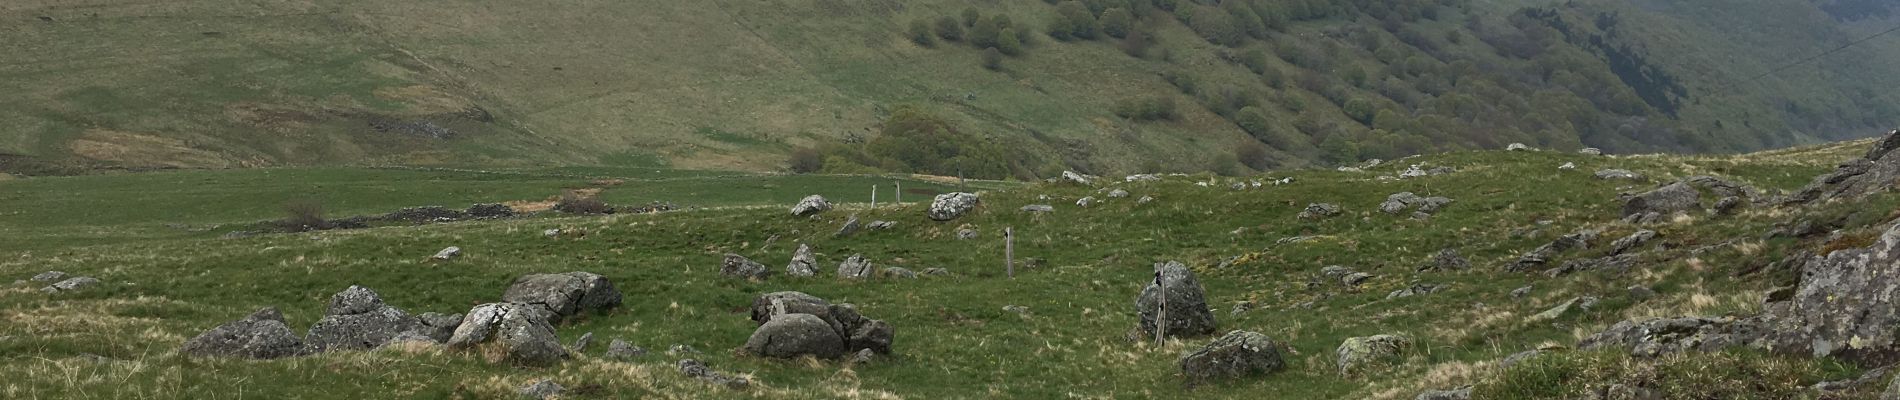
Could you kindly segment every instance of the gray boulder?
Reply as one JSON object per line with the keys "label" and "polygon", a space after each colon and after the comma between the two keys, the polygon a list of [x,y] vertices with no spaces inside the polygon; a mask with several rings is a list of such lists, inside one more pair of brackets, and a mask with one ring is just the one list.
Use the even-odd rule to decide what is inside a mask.
{"label": "gray boulder", "polygon": [[463,314],[444,314],[432,312],[427,312],[416,316],[421,325],[414,331],[436,343],[442,343],[448,340],[464,318]]}
{"label": "gray boulder", "polygon": [[1900,304],[1896,304],[1893,293],[1900,292],[1900,261],[1900,223],[1888,228],[1876,242],[1864,248],[1839,250],[1801,260],[1799,284],[1789,300],[1768,304],[1763,316],[1771,335],[1768,342],[1775,351],[1842,358],[1860,362],[1864,365],[1883,365],[1900,360],[1900,332],[1893,328],[1900,325]]}
{"label": "gray boulder", "polygon": [[1627,349],[1631,355],[1645,358],[1687,351],[1713,351],[1733,346],[1749,344],[1763,334],[1753,320],[1738,320],[1725,318],[1683,317],[1622,321],[1579,342],[1579,348],[1585,350],[1612,349]]}
{"label": "gray boulder", "polygon": [[1076,204],[1078,207],[1085,208],[1093,205],[1096,200],[1093,196],[1088,196],[1077,200]]}
{"label": "gray boulder", "polygon": [[807,277],[815,275],[816,267],[816,259],[811,249],[808,245],[801,243],[795,251],[792,259],[786,268],[788,275],[798,277]]}
{"label": "gray boulder", "polygon": [[1131,194],[1125,190],[1121,189],[1115,189],[1106,194],[1110,198],[1123,198],[1127,197]]}
{"label": "gray boulder", "polygon": [[1230,332],[1183,356],[1180,362],[1182,372],[1190,385],[1219,380],[1236,379],[1269,374],[1287,367],[1280,353],[1280,345],[1265,335],[1255,332],[1235,330]]}
{"label": "gray boulder", "polygon": [[240,320],[228,322],[203,333],[185,342],[181,352],[190,356],[205,357],[231,357],[261,359],[272,359],[302,355],[305,349],[303,342],[286,324],[281,313],[277,309],[266,307]]}
{"label": "gray boulder", "polygon": [[776,316],[788,314],[808,314],[829,316],[832,304],[821,298],[800,292],[792,291],[784,291],[760,295],[752,302],[750,319],[761,326]]}
{"label": "gray boulder", "polygon": [[769,268],[762,264],[736,254],[726,253],[720,271],[723,276],[736,278],[765,280],[770,277],[771,272]]}
{"label": "gray boulder", "polygon": [[1507,151],[1534,151],[1536,150],[1522,143],[1510,143],[1506,148]]}
{"label": "gray boulder", "polygon": [[866,228],[872,230],[887,230],[895,227],[897,222],[891,221],[885,221],[879,220],[877,221],[873,221],[865,226]]}
{"label": "gray boulder", "polygon": [[1428,263],[1418,269],[1421,271],[1433,270],[1448,271],[1455,271],[1469,269],[1471,265],[1469,260],[1461,256],[1457,250],[1452,248],[1446,248],[1435,254]]}
{"label": "gray boulder", "polygon": [[1527,318],[1528,321],[1535,322],[1550,321],[1558,319],[1567,315],[1574,309],[1584,309],[1586,310],[1595,305],[1598,300],[1596,297],[1588,296],[1581,296],[1570,299],[1565,302]]}
{"label": "gray boulder", "polygon": [[1047,205],[1026,205],[1019,210],[1026,212],[1045,213],[1054,212],[1055,210],[1053,206]]}
{"label": "gray boulder", "polygon": [[1400,354],[1411,346],[1411,340],[1403,336],[1393,335],[1376,335],[1367,337],[1354,337],[1346,340],[1336,350],[1337,368],[1342,375],[1351,375],[1375,366],[1386,364],[1399,358]]}
{"label": "gray boulder", "polygon": [[743,377],[730,375],[726,373],[713,370],[702,362],[694,359],[684,359],[678,362],[678,367],[683,374],[689,377],[701,380],[717,386],[735,390],[741,390],[749,387],[749,380]]}
{"label": "gray boulder", "polygon": [[618,307],[622,302],[622,296],[608,280],[596,273],[574,272],[551,274],[533,274],[519,277],[510,285],[500,299],[504,302],[537,305],[550,314],[545,318],[551,323],[559,323],[564,319],[587,311],[602,312]]}
{"label": "gray boulder", "polygon": [[1328,203],[1312,203],[1299,214],[1297,218],[1304,219],[1320,219],[1340,215],[1343,211],[1339,206]]}
{"label": "gray boulder", "polygon": [[1603,153],[1600,149],[1592,147],[1587,147],[1579,150],[1578,153],[1583,155],[1598,156],[1602,155]]}
{"label": "gray boulder", "polygon": [[1410,286],[1404,289],[1397,290],[1389,293],[1386,299],[1395,299],[1407,297],[1418,296],[1433,293],[1444,289],[1444,285],[1425,283],[1418,283]]}
{"label": "gray boulder", "polygon": [[882,275],[889,278],[906,279],[916,279],[920,276],[915,272],[905,268],[899,267],[887,267],[882,270]]}
{"label": "gray boulder", "polygon": [[462,249],[455,246],[450,246],[439,251],[432,256],[431,259],[443,261],[450,260],[459,257],[462,253]]}
{"label": "gray boulder", "polygon": [[1472,388],[1469,386],[1448,390],[1436,390],[1424,392],[1415,397],[1414,400],[1470,400]]}
{"label": "gray boulder", "polygon": [[55,282],[66,278],[69,274],[59,271],[46,271],[33,276],[30,280],[34,282]]}
{"label": "gray boulder", "polygon": [[1622,214],[1625,217],[1653,212],[1666,215],[1700,209],[1700,193],[1694,188],[1683,182],[1676,182],[1644,193],[1629,197],[1624,204]]}
{"label": "gray boulder", "polygon": [[1061,179],[1069,182],[1084,185],[1090,185],[1095,179],[1094,177],[1070,171],[1063,171],[1061,175]]}
{"label": "gray boulder", "polygon": [[1742,208],[1746,207],[1749,204],[1740,197],[1729,196],[1731,197],[1724,197],[1717,201],[1711,210],[1711,213],[1720,216],[1724,216],[1733,215],[1740,212]]}
{"label": "gray boulder", "polygon": [[964,216],[980,204],[980,198],[976,194],[963,192],[952,192],[936,196],[927,210],[926,216],[935,221],[950,221]]}
{"label": "gray boulder", "polygon": [[43,293],[57,293],[80,290],[95,286],[102,282],[97,279],[90,277],[80,276],[65,279],[41,289]]}
{"label": "gray boulder", "polygon": [[[1191,270],[1179,262],[1169,261],[1153,265],[1157,276],[1143,290],[1135,303],[1140,319],[1139,330],[1150,335],[1157,335],[1157,328],[1165,324],[1166,334],[1172,337],[1194,337],[1213,333],[1216,328],[1215,317],[1207,305],[1203,289]],[[1160,321],[1163,303],[1166,307],[1166,321]],[[1156,283],[1165,284],[1165,292],[1162,286]]]}
{"label": "gray boulder", "polygon": [[1893,150],[1900,147],[1900,129],[1889,132],[1862,157],[1842,163],[1835,170],[1816,177],[1809,184],[1785,199],[1783,204],[1807,204],[1822,200],[1841,198],[1854,199],[1873,193],[1891,190],[1893,183],[1900,179],[1900,155],[1896,155]]}
{"label": "gray boulder", "polygon": [[572,346],[573,352],[578,353],[585,353],[585,349],[590,345],[594,335],[593,332],[587,332],[577,339],[575,343]]}
{"label": "gray boulder", "polygon": [[819,317],[809,314],[785,314],[773,318],[759,327],[745,343],[744,348],[749,354],[778,358],[794,358],[804,356],[812,356],[825,359],[839,358],[845,354],[845,341],[831,325]]}
{"label": "gray boulder", "polygon": [[840,229],[834,233],[834,237],[846,237],[854,234],[861,229],[861,222],[857,215],[851,215]]}
{"label": "gray boulder", "polygon": [[519,365],[542,366],[551,365],[568,358],[568,352],[559,342],[552,325],[545,317],[550,314],[541,305],[514,303],[492,303],[477,306],[470,310],[447,343],[451,349],[461,350],[480,349],[490,362],[506,362]]}
{"label": "gray boulder", "polygon": [[871,262],[860,255],[854,254],[841,263],[837,271],[838,277],[848,279],[863,279],[871,277],[876,269]]}
{"label": "gray boulder", "polygon": [[1632,233],[1631,235],[1618,239],[1612,243],[1610,255],[1620,255],[1643,245],[1657,236],[1657,232],[1645,229]]}
{"label": "gray boulder", "polygon": [[393,307],[386,305],[375,291],[359,286],[352,286],[332,296],[326,316],[311,326],[305,340],[311,353],[338,350],[366,350],[381,347],[405,332],[422,332],[426,330],[421,320]]}
{"label": "gray boulder", "polygon": [[825,198],[819,195],[811,195],[804,198],[789,210],[794,216],[809,216],[831,210],[834,207]]}
{"label": "gray boulder", "polygon": [[615,339],[609,345],[608,349],[604,355],[607,359],[618,361],[628,361],[643,356],[648,352],[644,349],[633,345],[623,340]]}
{"label": "gray boulder", "polygon": [[1644,179],[1644,176],[1628,170],[1620,169],[1604,169],[1596,172],[1595,175],[1598,179],[1607,180],[1626,180],[1639,181]]}
{"label": "gray boulder", "polygon": [[1410,192],[1400,192],[1388,196],[1386,200],[1380,205],[1380,211],[1389,214],[1399,214],[1422,202],[1422,198]]}
{"label": "gray boulder", "polygon": [[526,398],[541,400],[555,398],[564,392],[565,388],[549,379],[540,379],[518,390],[518,394]]}

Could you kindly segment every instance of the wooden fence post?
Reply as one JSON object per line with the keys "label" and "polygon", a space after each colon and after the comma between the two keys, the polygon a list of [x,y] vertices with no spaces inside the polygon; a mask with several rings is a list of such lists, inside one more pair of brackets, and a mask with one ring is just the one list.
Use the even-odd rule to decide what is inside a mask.
{"label": "wooden fence post", "polygon": [[877,191],[877,185],[873,185],[873,189],[871,195],[871,208],[875,209],[877,205],[877,199],[876,195]]}
{"label": "wooden fence post", "polygon": [[894,185],[895,189],[894,192],[895,204],[902,205],[901,195],[902,197],[901,181],[894,181]]}
{"label": "wooden fence post", "polygon": [[1006,273],[1009,278],[1013,279],[1013,228],[1006,227],[1004,233],[1006,244]]}

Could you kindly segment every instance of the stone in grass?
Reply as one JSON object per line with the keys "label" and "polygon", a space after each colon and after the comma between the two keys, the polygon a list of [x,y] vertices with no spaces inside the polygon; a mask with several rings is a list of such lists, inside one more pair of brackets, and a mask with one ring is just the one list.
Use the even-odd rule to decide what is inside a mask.
{"label": "stone in grass", "polygon": [[607,359],[618,361],[628,361],[643,356],[648,352],[644,349],[633,345],[623,340],[616,339],[609,344],[608,349],[604,355]]}
{"label": "stone in grass", "polygon": [[1180,362],[1183,374],[1191,385],[1218,380],[1236,379],[1251,376],[1268,374],[1281,370],[1286,366],[1280,353],[1279,345],[1269,337],[1255,332],[1234,330],[1200,348],[1183,356]]}
{"label": "stone in grass", "polygon": [[1349,338],[1340,345],[1336,351],[1338,371],[1343,375],[1349,375],[1363,371],[1368,368],[1393,361],[1406,349],[1410,347],[1411,340],[1403,336],[1386,334],[1366,337],[1357,337]]}
{"label": "stone in grass", "polygon": [[564,392],[565,388],[549,379],[541,379],[521,388],[518,392],[522,397],[540,400],[554,398],[561,395]]}
{"label": "stone in grass", "polygon": [[98,285],[100,281],[94,278],[81,276],[66,279],[53,284],[41,289],[42,292],[50,294],[80,290]]}
{"label": "stone in grass", "polygon": [[181,352],[188,355],[202,357],[234,357],[258,359],[273,359],[301,355],[304,351],[304,342],[285,324],[282,314],[275,308],[268,307],[259,310],[243,319],[222,324],[191,339],[184,344]]}
{"label": "stone in grass", "polygon": [[736,390],[741,390],[749,387],[749,380],[743,377],[734,376],[718,371],[713,370],[702,362],[694,359],[682,359],[677,365],[684,375],[705,381],[714,385]]}

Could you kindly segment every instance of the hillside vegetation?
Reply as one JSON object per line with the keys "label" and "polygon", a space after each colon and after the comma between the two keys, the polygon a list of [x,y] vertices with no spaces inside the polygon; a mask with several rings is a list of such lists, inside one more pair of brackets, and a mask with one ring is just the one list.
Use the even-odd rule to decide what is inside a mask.
{"label": "hillside vegetation", "polygon": [[[1900,47],[1883,37],[1783,71],[1776,68],[1876,33],[1894,22],[1889,3],[1859,0],[1506,2],[1461,0],[1257,0],[919,1],[851,0],[537,3],[516,1],[220,1],[21,0],[0,5],[1,90],[0,171],[18,175],[72,174],[95,168],[235,167],[356,164],[669,166],[700,169],[923,172],[989,178],[1038,178],[1068,169],[1099,174],[1202,170],[1230,174],[1283,166],[1334,164],[1458,149],[1499,148],[1511,141],[1558,149],[1597,147],[1616,153],[1657,151],[1745,151],[1842,138],[1889,122],[1899,101],[1876,90],[1899,83],[1881,67],[1900,61]],[[889,151],[913,147],[916,126],[945,126],[956,144],[929,155]]]}
{"label": "hillside vegetation", "polygon": [[[1693,212],[1642,223],[1622,222],[1619,196],[1695,175],[1709,175],[1773,195],[1796,188],[1868,148],[1865,142],[1730,156],[1597,157],[1550,151],[1455,152],[1388,163],[1359,171],[1281,171],[1232,179],[1203,174],[1130,182],[1014,184],[974,183],[982,204],[956,221],[926,219],[926,197],[873,207],[855,193],[890,180],[821,175],[783,176],[604,168],[501,171],[274,169],[38,178],[0,183],[0,198],[21,206],[0,218],[6,236],[44,239],[0,242],[0,277],[22,280],[0,290],[0,365],[12,375],[0,388],[7,398],[508,398],[533,381],[548,379],[567,388],[562,398],[1302,398],[1409,399],[1424,391],[1471,385],[1472,399],[1590,398],[1610,386],[1634,387],[1665,398],[1803,398],[1824,394],[1810,385],[1855,377],[1873,365],[1744,349],[1635,357],[1625,349],[1575,350],[1577,341],[1625,319],[1689,315],[1737,317],[1761,312],[1763,293],[1798,279],[1783,257],[1866,247],[1890,224],[1900,197],[1888,194],[1788,208],[1762,201],[1720,214]],[[192,357],[179,351],[185,340],[265,306],[278,307],[298,335],[324,315],[330,296],[356,284],[376,290],[389,305],[413,312],[459,313],[495,299],[519,275],[571,271],[600,273],[624,294],[624,304],[607,312],[578,315],[556,325],[563,344],[594,333],[594,345],[552,366],[521,367],[485,362],[483,353],[416,343],[271,360]],[[1261,332],[1280,344],[1285,368],[1265,375],[1188,386],[1178,365],[1184,354],[1208,343],[1209,336],[1181,334],[1161,343],[1136,335],[1134,300],[1164,261],[1182,261],[1198,276],[1219,329]],[[274,217],[286,194],[316,194],[339,215],[375,213],[408,206],[535,199],[557,190],[593,187],[613,203],[676,202],[683,211],[606,217],[545,214],[523,218],[252,236],[227,234]],[[891,354],[862,363],[817,359],[779,360],[736,352],[756,326],[746,313],[759,294],[789,289],[849,304],[896,327]],[[812,246],[819,275],[744,279],[720,275],[725,253],[739,254],[781,271],[799,244]],[[1412,342],[1380,362],[1342,374],[1335,351],[1348,337],[1397,334]],[[895,273],[862,280],[835,278],[831,269],[854,254],[883,267],[948,271],[912,279]],[[1532,249],[1587,229],[1596,232],[1584,247],[1555,254],[1537,271],[1510,271]],[[1399,191],[1452,199],[1427,216],[1381,212],[1381,203]],[[751,381],[743,390],[709,384],[680,373],[674,365],[687,357]],[[100,279],[97,286],[52,294],[25,279],[50,269]],[[788,215],[786,208],[809,190],[832,195],[839,208],[810,218]],[[1561,274],[1538,271],[1627,251],[1629,264]],[[1834,221],[1832,234],[1792,237],[1763,234],[1799,221]],[[625,360],[607,356],[603,344],[618,338],[650,351]],[[838,235],[839,227],[856,218],[896,222],[892,227]],[[1016,276],[1005,276],[1003,229],[1015,231]],[[1826,393],[1868,397],[1887,385],[1885,380]],[[1335,203],[1341,212],[1331,217],[1302,217],[1313,203]],[[1648,178],[1600,180],[1593,171],[1624,168]],[[1346,283],[1324,271],[1331,265],[1371,275]],[[1544,354],[1506,369],[1500,359],[1537,348]],[[1645,229],[1656,236],[1632,246],[1609,244]],[[1470,263],[1447,267],[1435,255],[1449,248]],[[234,196],[227,207],[198,207],[216,192]],[[447,245],[463,249],[459,258],[428,259]],[[928,194],[949,186],[908,180]],[[1018,210],[1034,204],[1054,205],[1051,213]]]}

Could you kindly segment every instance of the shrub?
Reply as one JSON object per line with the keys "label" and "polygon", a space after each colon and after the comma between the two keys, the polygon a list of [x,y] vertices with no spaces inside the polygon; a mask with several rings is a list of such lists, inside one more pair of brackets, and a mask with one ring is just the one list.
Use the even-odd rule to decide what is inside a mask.
{"label": "shrub", "polygon": [[1233,47],[1239,45],[1243,39],[1245,33],[1236,25],[1231,15],[1216,8],[1198,8],[1193,14],[1189,22],[1190,28],[1206,40],[1212,43]]}
{"label": "shrub", "polygon": [[923,20],[917,20],[912,22],[908,31],[908,36],[912,42],[920,46],[927,47],[934,47],[935,39],[928,25]]}
{"label": "shrub", "polygon": [[1000,71],[1002,67],[1003,54],[997,47],[991,47],[984,50],[982,54],[982,64],[984,68],[993,71]]}
{"label": "shrub", "polygon": [[556,211],[574,214],[610,214],[614,212],[613,208],[595,197],[574,191],[566,191],[552,208]]}
{"label": "shrub", "polygon": [[981,15],[978,9],[971,7],[965,9],[961,14],[965,27],[974,27],[981,19]]}
{"label": "shrub", "polygon": [[1130,12],[1122,8],[1110,8],[1103,12],[1100,18],[1101,29],[1103,33],[1110,37],[1119,38],[1126,38],[1133,28],[1134,18]]}
{"label": "shrub", "polygon": [[1126,54],[1132,57],[1139,58],[1146,58],[1154,42],[1151,35],[1143,31],[1135,31],[1130,33],[1118,43],[1118,48]]}
{"label": "shrub", "polygon": [[1079,39],[1090,40],[1096,38],[1099,30],[1099,24],[1094,15],[1087,7],[1080,2],[1071,0],[1063,2],[1056,8],[1060,19],[1066,19],[1066,25],[1068,29],[1068,34]]}
{"label": "shrub", "polygon": [[1011,24],[1000,16],[996,16],[980,21],[968,31],[968,42],[977,48],[996,47],[1002,26]]}
{"label": "shrub", "polygon": [[297,200],[285,204],[286,218],[280,222],[281,226],[288,231],[295,232],[301,232],[328,229],[331,224],[323,217],[324,211],[322,203],[312,200]]}
{"label": "shrub", "polygon": [[1009,28],[1001,31],[994,49],[998,50],[1005,55],[1015,56],[1023,54],[1023,45],[1015,29]]}
{"label": "shrub", "polygon": [[796,173],[811,173],[823,170],[824,166],[824,157],[822,153],[815,148],[807,147],[801,147],[791,151],[789,162],[789,168]]}
{"label": "shrub", "polygon": [[1235,146],[1235,155],[1239,162],[1255,170],[1259,170],[1263,171],[1272,168],[1275,164],[1268,152],[1267,146],[1257,141],[1251,140],[1242,140]]}
{"label": "shrub", "polygon": [[1133,99],[1123,99],[1117,102],[1114,110],[1116,115],[1138,121],[1172,120],[1177,118],[1176,104],[1172,96],[1164,95],[1160,95],[1145,98]]}
{"label": "shrub", "polygon": [[962,40],[964,35],[964,29],[955,18],[948,16],[943,16],[936,21],[935,32],[938,37],[946,41],[955,42]]}
{"label": "shrub", "polygon": [[1345,102],[1343,106],[1342,111],[1349,117],[1364,124],[1371,124],[1375,115],[1375,111],[1373,106],[1370,101],[1358,98],[1354,98]]}

